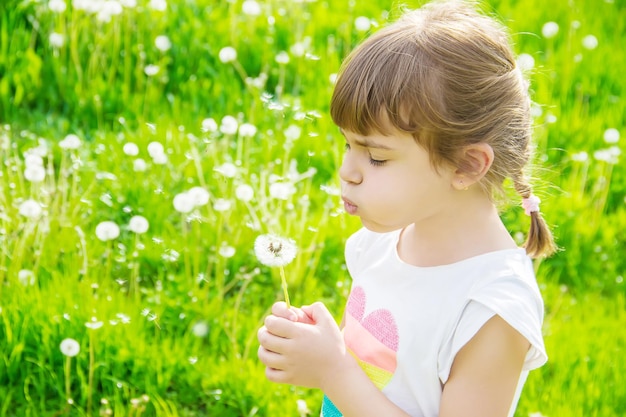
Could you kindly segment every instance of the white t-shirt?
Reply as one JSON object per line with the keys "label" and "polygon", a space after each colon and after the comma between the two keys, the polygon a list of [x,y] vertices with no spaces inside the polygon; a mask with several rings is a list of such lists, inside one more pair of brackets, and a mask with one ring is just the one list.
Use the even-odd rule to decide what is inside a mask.
{"label": "white t-shirt", "polygon": [[[497,314],[527,339],[531,345],[526,357],[510,415],[512,416],[528,371],[543,365],[547,359],[542,336],[543,302],[536,282],[532,263],[523,249],[503,250],[484,254],[447,265],[431,267],[417,267],[403,262],[396,253],[400,230],[381,234],[362,229],[349,238],[346,244],[346,263],[353,282],[344,317],[344,337],[347,346],[372,380],[387,397],[412,417],[438,417],[443,384],[447,381],[454,358],[459,351],[491,317]],[[325,417],[337,417],[342,415],[325,396],[321,415]]]}

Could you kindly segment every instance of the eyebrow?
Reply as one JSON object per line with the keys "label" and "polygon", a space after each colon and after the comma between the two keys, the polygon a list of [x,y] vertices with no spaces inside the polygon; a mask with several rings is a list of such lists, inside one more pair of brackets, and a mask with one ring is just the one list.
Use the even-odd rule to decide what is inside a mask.
{"label": "eyebrow", "polygon": [[[352,141],[354,142],[358,145],[363,147],[379,149],[388,150],[394,150],[394,148],[384,144],[375,142],[370,140],[366,138],[353,138]],[[340,129],[341,133],[346,137],[345,133],[343,129]]]}

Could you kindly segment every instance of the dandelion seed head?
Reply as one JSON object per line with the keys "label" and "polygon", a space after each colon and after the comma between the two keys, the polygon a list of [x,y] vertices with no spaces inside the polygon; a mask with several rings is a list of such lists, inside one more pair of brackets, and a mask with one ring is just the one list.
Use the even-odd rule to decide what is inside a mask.
{"label": "dandelion seed head", "polygon": [[238,129],[238,123],[236,118],[232,116],[228,115],[227,115],[222,118],[220,127],[220,131],[224,134],[229,135],[233,135],[237,133]]}
{"label": "dandelion seed head", "polygon": [[241,184],[236,187],[235,191],[235,195],[237,199],[243,202],[248,202],[252,200],[254,196],[254,191],[252,187],[250,185],[246,184]]}
{"label": "dandelion seed head", "polygon": [[149,155],[154,158],[156,156],[164,153],[164,145],[157,141],[153,141],[148,144],[147,149]]}
{"label": "dandelion seed head", "polygon": [[129,225],[128,226],[129,230],[137,234],[141,234],[146,233],[149,228],[149,224],[148,220],[144,217],[140,215],[136,215],[131,217],[129,221]]}
{"label": "dandelion seed head", "polygon": [[196,337],[201,338],[205,337],[209,332],[209,328],[208,324],[204,321],[197,321],[192,327],[192,332]]}
{"label": "dandelion seed head", "polygon": [[232,204],[230,200],[222,198],[217,198],[219,199],[216,199],[213,205],[213,209],[218,212],[223,212],[228,211],[231,207]]}
{"label": "dandelion seed head", "polygon": [[23,269],[18,272],[18,280],[22,286],[30,286],[34,285],[36,281],[36,277],[34,272],[31,270],[25,269]]}
{"label": "dandelion seed head", "polygon": [[45,178],[46,174],[45,170],[43,166],[33,165],[27,165],[24,171],[24,178],[29,181],[33,183],[37,183],[42,182]]}
{"label": "dandelion seed head", "polygon": [[263,264],[271,267],[284,266],[290,263],[295,257],[297,253],[297,246],[293,240],[270,234],[259,235],[255,240],[254,247],[255,254],[258,260]]}
{"label": "dandelion seed head", "polygon": [[20,204],[19,209],[19,213],[23,216],[32,219],[36,219],[40,217],[42,213],[42,207],[40,203],[32,199],[27,199]]}
{"label": "dandelion seed head", "polygon": [[551,22],[546,22],[542,27],[541,31],[544,38],[549,39],[554,37],[558,34],[559,30],[559,26],[556,22],[550,21]]}
{"label": "dandelion seed head", "polygon": [[256,134],[257,130],[256,126],[252,124],[248,123],[243,123],[239,128],[239,135],[243,137],[252,137]]}
{"label": "dandelion seed head", "polygon": [[613,144],[618,143],[620,138],[620,131],[614,128],[608,128],[610,129],[606,129],[603,136],[604,140],[607,144]]}
{"label": "dandelion seed head", "polygon": [[148,7],[153,10],[156,11],[162,12],[166,10],[167,8],[167,2],[164,0],[150,0],[149,4],[148,2]]}
{"label": "dandelion seed head", "polygon": [[74,150],[78,149],[81,145],[82,141],[81,140],[77,135],[73,134],[67,134],[64,139],[59,142],[59,146],[63,149],[68,150]]}
{"label": "dandelion seed head", "polygon": [[195,207],[199,207],[208,204],[210,199],[210,195],[208,191],[204,188],[199,186],[196,186],[191,188],[188,192],[193,200]]}
{"label": "dandelion seed head", "polygon": [[176,195],[173,200],[173,203],[175,210],[181,213],[188,213],[192,211],[195,207],[195,202],[193,196],[187,192],[183,192]]}
{"label": "dandelion seed head", "polygon": [[48,6],[49,10],[55,13],[62,13],[66,10],[67,6],[64,0],[51,0],[48,2]]}
{"label": "dandelion seed head", "polygon": [[204,132],[213,132],[217,131],[218,127],[217,123],[216,122],[213,118],[204,118],[201,124],[201,130]]}
{"label": "dandelion seed head", "polygon": [[137,145],[132,142],[128,142],[123,145],[123,153],[129,156],[135,156],[139,154],[139,149]]}
{"label": "dandelion seed head", "polygon": [[103,221],[96,226],[95,233],[98,239],[104,242],[116,239],[120,234],[120,229],[118,225],[112,221]]}
{"label": "dandelion seed head", "polygon": [[308,407],[306,401],[302,399],[298,399],[296,402],[297,407],[297,411],[300,417],[305,417],[310,414],[311,414],[311,412]]}
{"label": "dandelion seed head", "polygon": [[165,153],[161,153],[153,156],[153,163],[157,165],[163,165],[167,163],[168,161],[168,157]]}
{"label": "dandelion seed head", "polygon": [[214,168],[214,171],[219,173],[228,178],[232,178],[236,176],[238,171],[237,167],[233,164],[229,162],[226,162],[221,165],[217,167]]}
{"label": "dandelion seed head", "polygon": [[371,26],[371,20],[368,18],[364,16],[360,16],[355,19],[354,24],[357,31],[361,32],[365,32],[369,30]]}
{"label": "dandelion seed head", "polygon": [[270,183],[269,192],[270,196],[276,199],[285,201],[289,199],[296,191],[295,187],[292,183],[288,182],[276,182],[271,184]]}
{"label": "dandelion seed head", "polygon": [[227,63],[235,61],[237,58],[237,51],[232,47],[228,46],[223,48],[219,51],[218,57],[219,55],[219,60],[223,63]]}
{"label": "dandelion seed head", "polygon": [[590,35],[585,36],[582,41],[582,44],[585,49],[592,50],[598,47],[598,40],[595,35],[590,34]]}
{"label": "dandelion seed head", "polygon": [[65,43],[65,35],[56,32],[52,32],[49,36],[49,41],[50,45],[52,48],[59,49],[63,47]]}
{"label": "dandelion seed head", "polygon": [[164,35],[160,35],[155,38],[155,45],[157,49],[163,52],[165,52],[172,48],[172,44],[168,36]]}
{"label": "dandelion seed head", "polygon": [[188,358],[188,360],[191,365],[195,365],[197,363],[198,359],[197,357],[193,356],[192,356]]}
{"label": "dandelion seed head", "polygon": [[275,60],[276,62],[281,65],[285,65],[289,63],[290,59],[289,55],[288,54],[286,51],[281,51],[276,55]]}
{"label": "dandelion seed head", "polygon": [[133,170],[136,172],[143,172],[147,170],[147,164],[145,160],[141,158],[138,158],[133,161]]}
{"label": "dandelion seed head", "polygon": [[220,256],[221,256],[225,258],[229,258],[235,255],[236,251],[236,249],[235,248],[231,246],[226,244],[222,244],[218,252]]}
{"label": "dandelion seed head", "polygon": [[60,346],[60,352],[67,357],[74,357],[78,355],[80,351],[80,344],[74,339],[70,338],[66,338],[61,341]]}
{"label": "dandelion seed head", "polygon": [[43,158],[39,155],[33,152],[30,152],[24,155],[24,163],[26,167],[42,167],[44,164]]}
{"label": "dandelion seed head", "polygon": [[292,141],[299,139],[301,135],[301,129],[299,126],[292,124],[284,131],[285,138]]}
{"label": "dandelion seed head", "polygon": [[519,68],[523,71],[528,71],[533,69],[535,64],[535,60],[532,55],[526,53],[522,53],[517,57],[517,61],[516,61]]}
{"label": "dandelion seed head", "polygon": [[585,151],[582,151],[572,154],[571,158],[573,161],[580,162],[584,162],[588,160],[588,153]]}
{"label": "dandelion seed head", "polygon": [[260,4],[257,1],[253,0],[245,0],[242,5],[242,12],[246,15],[253,17],[259,16],[262,12]]}

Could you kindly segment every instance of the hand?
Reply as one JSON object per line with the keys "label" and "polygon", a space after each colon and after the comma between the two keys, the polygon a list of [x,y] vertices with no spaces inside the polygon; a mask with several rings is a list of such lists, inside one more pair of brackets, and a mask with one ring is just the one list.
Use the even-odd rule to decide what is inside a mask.
{"label": "hand", "polygon": [[288,310],[283,303],[276,303],[272,309],[272,314],[266,318],[265,325],[258,332],[258,339],[261,345],[258,351],[258,357],[266,367],[266,376],[270,381],[324,389],[324,385],[346,366],[351,366],[354,360],[347,351],[341,332],[333,317],[322,303],[316,303],[310,306],[304,306],[300,309],[292,307]]}

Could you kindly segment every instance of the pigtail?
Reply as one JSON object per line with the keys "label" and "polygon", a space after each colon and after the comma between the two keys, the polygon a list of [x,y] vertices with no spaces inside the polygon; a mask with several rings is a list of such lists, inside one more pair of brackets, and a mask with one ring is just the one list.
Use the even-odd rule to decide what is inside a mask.
{"label": "pigtail", "polygon": [[530,215],[530,226],[526,241],[523,246],[526,250],[526,252],[531,258],[547,257],[553,254],[557,250],[552,234],[539,209],[539,204],[540,200],[533,194],[530,185],[525,181],[520,173],[517,178],[513,178],[514,186],[516,190],[522,197],[522,205],[527,215]]}

